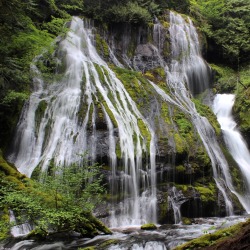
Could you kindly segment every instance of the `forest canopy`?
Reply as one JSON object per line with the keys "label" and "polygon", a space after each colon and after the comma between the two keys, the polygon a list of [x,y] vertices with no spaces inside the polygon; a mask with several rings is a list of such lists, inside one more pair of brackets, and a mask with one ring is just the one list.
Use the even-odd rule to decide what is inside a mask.
{"label": "forest canopy", "polygon": [[29,96],[31,84],[30,73],[30,65],[35,56],[40,55],[44,47],[53,52],[53,46],[52,42],[56,36],[66,31],[64,24],[69,21],[72,15],[85,16],[107,25],[114,23],[128,23],[132,25],[150,25],[154,22],[155,18],[165,14],[169,9],[191,16],[195,21],[196,25],[207,36],[207,58],[209,62],[226,64],[237,69],[241,65],[249,63],[250,55],[250,1],[240,0],[120,0],[23,0],[11,0],[7,1],[0,1],[0,54],[1,58],[0,65],[0,128],[2,141],[0,143],[0,147],[5,148],[5,142],[8,141],[18,120],[18,115],[25,100]]}

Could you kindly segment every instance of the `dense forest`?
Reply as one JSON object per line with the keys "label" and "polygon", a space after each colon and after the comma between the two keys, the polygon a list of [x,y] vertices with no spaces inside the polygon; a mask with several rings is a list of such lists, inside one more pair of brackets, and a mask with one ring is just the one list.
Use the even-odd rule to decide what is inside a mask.
{"label": "dense forest", "polygon": [[[73,164],[62,176],[55,175],[62,170],[52,162],[48,174],[39,174],[36,170],[32,175],[32,179],[18,172],[14,165],[6,161],[6,157],[13,148],[13,139],[23,106],[29,98],[33,90],[32,80],[34,73],[31,69],[31,65],[35,63],[42,73],[45,79],[52,79],[58,66],[53,54],[57,47],[60,40],[64,38],[69,30],[69,24],[73,16],[83,17],[87,20],[91,20],[97,28],[96,38],[96,48],[101,52],[103,59],[109,60],[109,52],[103,34],[119,30],[119,28],[133,27],[137,30],[150,30],[157,20],[163,21],[168,29],[170,20],[165,20],[170,11],[181,13],[184,18],[190,17],[198,32],[201,45],[201,53],[212,69],[212,88],[215,93],[236,93],[236,100],[233,111],[239,127],[249,146],[250,140],[250,2],[243,0],[73,0],[66,1],[62,0],[0,0],[0,129],[0,209],[0,239],[5,239],[9,234],[11,226],[9,222],[8,209],[11,209],[21,216],[25,212],[27,219],[36,225],[36,229],[27,237],[39,239],[46,236],[52,226],[55,231],[62,232],[73,230],[78,232],[82,235],[93,237],[99,233],[110,234],[110,230],[92,215],[92,211],[95,205],[103,199],[112,200],[107,193],[105,181],[105,172],[99,164],[84,162],[79,166]],[[139,79],[144,83],[144,78],[161,84],[165,75],[158,69],[150,69],[140,74],[132,70],[122,71],[114,66],[110,66],[119,75],[121,80],[134,82]],[[178,112],[174,119],[180,132],[184,138],[180,144],[188,144],[193,132],[191,127],[182,114]],[[208,209],[213,202],[209,196],[213,195],[214,185],[210,184],[212,176],[205,180],[210,189],[203,189],[199,183],[197,189],[207,199],[203,209]],[[198,100],[193,100],[200,113],[209,117],[213,124],[217,134],[220,133],[214,117],[209,109]],[[199,153],[196,166],[200,164],[205,168],[210,164],[205,154]],[[181,187],[185,194],[186,176],[182,177],[183,169],[181,163],[176,177],[181,179]],[[180,159],[185,158],[186,150],[190,158],[195,157],[186,149],[177,149],[177,154]],[[194,177],[190,177],[191,185],[205,173],[194,170]],[[241,186],[240,181],[236,178],[236,185]],[[134,54],[135,48],[131,48],[130,54]],[[145,87],[146,91],[153,91],[150,87]],[[140,100],[135,93],[130,95]],[[41,112],[46,108],[39,106]],[[207,170],[203,170],[207,174],[212,174]],[[38,183],[38,177],[44,181]],[[163,55],[168,58],[168,52]],[[145,130],[141,124],[140,130]],[[149,39],[142,36],[142,40]],[[89,182],[89,178],[96,181]]]}

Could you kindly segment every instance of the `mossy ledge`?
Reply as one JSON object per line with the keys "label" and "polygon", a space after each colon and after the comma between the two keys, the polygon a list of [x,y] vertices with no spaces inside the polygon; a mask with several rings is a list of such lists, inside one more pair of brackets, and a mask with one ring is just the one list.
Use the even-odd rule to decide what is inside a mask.
{"label": "mossy ledge", "polygon": [[[49,237],[55,236],[59,233],[69,233],[73,231],[80,233],[82,236],[93,237],[99,234],[110,234],[112,233],[105,225],[92,215],[91,211],[82,210],[82,212],[77,214],[72,213],[72,216],[65,217],[64,215],[69,213],[69,211],[61,211],[59,206],[58,208],[58,214],[57,216],[63,226],[59,232],[55,231],[51,233],[41,228],[37,227],[26,237],[29,239],[36,239],[40,240]],[[51,201],[50,194],[45,193],[40,190],[42,189],[37,189],[38,183],[33,180],[28,178],[26,175],[19,173],[15,166],[9,163],[3,158],[2,152],[0,149],[0,187],[1,185],[0,194],[3,201],[6,194],[6,192],[21,193],[23,194],[23,197],[37,197],[46,207],[51,208]],[[15,207],[12,202],[12,207],[0,201],[0,241],[11,237],[10,230],[11,228],[9,216],[9,210],[19,211],[23,204],[18,204],[19,200],[16,200]],[[58,201],[60,200],[60,196],[58,193]],[[35,221],[31,221],[35,224]],[[39,203],[35,205],[39,205]]]}
{"label": "mossy ledge", "polygon": [[228,228],[222,229],[214,233],[210,234],[206,234],[203,236],[199,238],[193,240],[189,242],[175,248],[174,250],[191,250],[195,249],[212,250],[217,250],[240,249],[249,249],[250,222],[250,218],[246,222],[240,223],[232,226]]}

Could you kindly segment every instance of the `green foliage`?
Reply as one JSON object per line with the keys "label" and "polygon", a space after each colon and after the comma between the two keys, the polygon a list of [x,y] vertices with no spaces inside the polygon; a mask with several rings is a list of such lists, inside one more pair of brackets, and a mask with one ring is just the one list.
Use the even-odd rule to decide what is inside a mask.
{"label": "green foliage", "polygon": [[137,23],[143,24],[152,21],[155,16],[158,16],[163,13],[167,9],[173,9],[177,11],[187,13],[189,8],[189,0],[180,0],[177,2],[172,0],[168,1],[160,0],[124,0],[118,1],[114,0],[104,1],[84,0],[84,14],[94,19],[109,22],[113,22],[120,23],[122,22]]}
{"label": "green foliage", "polygon": [[4,106],[13,108],[13,106],[18,105],[20,104],[22,108],[22,103],[23,105],[24,101],[28,99],[28,94],[26,93],[20,92],[16,92],[12,90],[13,91],[8,92],[6,96],[3,99],[1,103],[1,105],[5,105]]}
{"label": "green foliage", "polygon": [[235,71],[228,67],[227,67],[220,65],[210,64],[210,65],[212,69],[215,73],[215,77],[214,81],[215,81],[214,85],[217,91],[222,93],[224,92],[228,93],[234,91],[235,91],[236,87],[237,79],[237,75]]}
{"label": "green foliage", "polygon": [[201,24],[201,28],[207,35],[210,39],[214,40],[219,47],[219,53],[222,54],[223,58],[227,59],[233,64],[237,65],[239,61],[244,62],[249,61],[250,43],[250,22],[249,18],[250,14],[250,2],[242,0],[229,0],[225,1],[217,0],[191,0],[191,12],[194,16],[200,20]]}
{"label": "green foliage", "polygon": [[83,13],[88,16],[96,20],[104,21],[112,23],[112,22],[121,23],[121,22],[138,23],[142,24],[152,21],[154,17],[159,15],[163,13],[167,8],[174,9],[178,11],[182,11],[187,12],[189,7],[189,0],[172,1],[156,0],[124,0],[118,1],[114,0],[104,1],[89,0],[85,0]]}
{"label": "green foliage", "polygon": [[[166,8],[172,9],[182,13],[187,13],[189,10],[190,4],[190,0],[177,0],[179,1],[173,0],[167,0],[169,1],[164,1],[166,2],[165,5],[166,3]],[[162,1],[157,0],[159,1],[156,2],[162,2]],[[161,3],[163,4],[165,3]]]}
{"label": "green foliage", "polygon": [[42,28],[48,31],[49,33],[57,36],[57,35],[66,33],[68,30],[64,25],[67,20],[68,19],[62,18],[57,18],[53,16],[50,17],[52,18],[50,22],[43,23]]}
{"label": "green foliage", "polygon": [[[0,184],[0,192],[1,196],[0,203],[0,208],[5,208],[13,210],[17,219],[17,224],[28,221],[36,226],[30,237],[39,236],[46,236],[50,230],[58,232],[74,230],[84,235],[92,236],[98,234],[98,230],[107,233],[111,233],[105,226],[92,216],[91,212],[95,204],[100,201],[100,198],[104,191],[101,181],[101,177],[99,173],[99,165],[90,166],[86,164],[80,165],[73,164],[67,168],[57,167],[52,167],[49,174],[42,173],[41,177],[43,181],[41,182],[30,181],[10,166],[1,158],[0,171],[1,177]],[[0,221],[0,226],[5,223],[3,217]]]}
{"label": "green foliage", "polygon": [[250,69],[249,65],[239,71],[237,75],[238,77],[235,83],[236,85],[236,96],[235,103],[233,109],[233,111],[236,117],[241,131],[245,136],[247,139],[250,132],[250,79]]}
{"label": "green foliage", "polygon": [[146,23],[150,21],[151,20],[151,16],[148,10],[142,7],[136,2],[129,2],[124,6],[119,6],[121,5],[114,6],[109,10],[107,14],[109,18],[115,22],[120,22],[139,23]]}
{"label": "green foliage", "polygon": [[[46,49],[49,51],[55,48],[50,46],[56,35],[65,32],[66,28],[62,29],[64,23],[68,20],[69,16],[66,11],[67,8],[70,13],[76,13],[78,7],[82,7],[82,1],[74,0],[67,1],[61,0],[60,1],[50,0],[46,1],[30,0],[21,1],[17,0],[12,0],[8,1],[1,1],[0,16],[0,31],[1,35],[0,42],[0,54],[1,58],[0,67],[0,136],[2,139],[0,143],[1,147],[5,148],[9,141],[18,120],[21,109],[19,103],[17,108],[14,102],[14,93],[20,93],[17,99],[15,98],[16,102],[21,103],[20,100],[23,99],[21,95],[25,95],[29,93],[31,84],[30,65],[33,59],[40,54]],[[13,99],[10,105],[14,104],[10,110],[6,105],[10,101],[9,97]]]}

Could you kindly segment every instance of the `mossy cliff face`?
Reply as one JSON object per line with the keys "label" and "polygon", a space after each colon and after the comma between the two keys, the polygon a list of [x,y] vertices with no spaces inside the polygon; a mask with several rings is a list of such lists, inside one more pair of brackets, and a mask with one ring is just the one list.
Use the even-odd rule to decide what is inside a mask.
{"label": "mossy cliff face", "polygon": [[[164,15],[157,22],[142,26],[125,24],[117,26],[112,24],[108,26],[99,24],[95,27],[93,41],[98,52],[124,86],[129,95],[135,103],[143,118],[136,121],[146,147],[145,154],[143,154],[142,169],[147,169],[151,136],[147,122],[155,132],[156,152],[156,170],[158,207],[159,213],[159,222],[173,222],[173,212],[170,208],[168,198],[174,186],[182,195],[183,202],[180,209],[184,217],[225,215],[225,207],[214,182],[211,163],[204,146],[188,112],[184,112],[179,106],[163,100],[151,82],[171,97],[173,91],[166,83],[168,79],[164,68],[170,59],[169,15]],[[118,124],[112,110],[110,110],[102,94],[97,91],[90,97],[94,100],[90,107],[85,97],[81,95],[81,104],[78,111],[78,123],[82,125],[88,113],[87,130],[87,141],[91,140],[94,131],[97,143],[95,160],[103,165],[103,170],[107,183],[111,173],[109,154],[109,134],[106,116],[110,118],[112,124],[115,144],[117,161],[116,171],[118,176],[124,170],[119,167],[123,164],[122,154],[119,142]],[[218,136],[220,135],[220,130],[215,117],[209,108],[197,100],[193,100],[200,114],[208,118]],[[102,87],[107,87],[107,80],[109,73],[103,66],[93,63]],[[48,104],[44,101],[38,105],[36,112],[36,127],[40,123]],[[116,100],[110,90],[107,96],[115,108]],[[64,72],[63,59],[60,68],[60,75]],[[108,197],[111,201],[115,200],[119,201],[120,197]],[[96,78],[90,74],[89,79],[94,83]],[[83,84],[88,76],[83,76],[82,80]],[[78,134],[72,134],[75,142]],[[95,121],[93,126],[93,118]]]}
{"label": "mossy cliff face", "polygon": [[[137,108],[154,129],[156,133],[157,157],[156,155],[159,223],[173,222],[173,213],[169,207],[168,197],[172,187],[176,187],[178,191],[182,192],[185,200],[181,207],[182,214],[186,217],[206,216],[225,215],[225,204],[223,204],[223,199],[218,191],[213,179],[213,175],[211,163],[203,144],[191,120],[190,116],[175,106],[162,100],[162,99],[149,82],[153,82],[165,92],[171,96],[171,91],[166,83],[166,74],[160,60],[170,61],[169,17],[166,15],[159,18],[159,23],[151,24],[147,26],[133,26],[128,24],[119,26],[113,25],[105,26],[101,25],[97,25],[96,34],[96,47],[98,51],[106,61],[108,61],[111,68],[125,87],[127,91],[137,105]],[[217,136],[221,137],[221,131],[215,116],[209,107],[203,104],[197,99],[193,99],[197,110],[201,115],[207,117],[214,129]],[[150,140],[150,135],[142,121],[140,129],[148,144]],[[117,157],[121,157],[118,142],[117,144]],[[111,113],[110,117],[115,128],[116,123]],[[98,158],[103,162],[109,158],[104,157]],[[108,168],[105,168],[106,175],[108,175]],[[102,123],[106,124],[104,118]],[[108,162],[104,164],[107,166]]]}

